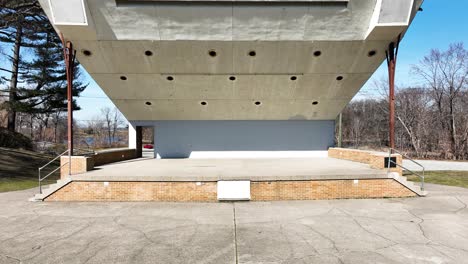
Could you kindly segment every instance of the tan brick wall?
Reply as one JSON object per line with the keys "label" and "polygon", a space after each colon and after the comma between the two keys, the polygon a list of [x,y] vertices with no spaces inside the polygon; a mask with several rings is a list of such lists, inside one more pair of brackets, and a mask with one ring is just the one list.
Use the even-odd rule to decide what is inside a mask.
{"label": "tan brick wall", "polygon": [[356,184],[351,180],[306,181],[285,181],[263,182],[251,182],[251,200],[256,201],[291,200],[307,200],[330,199],[365,198],[407,197],[413,197],[417,195],[392,179],[372,179],[368,180],[361,180]]}
{"label": "tan brick wall", "polygon": [[[387,170],[385,167],[385,158],[388,157],[388,153],[352,149],[338,148],[329,148],[328,153],[328,157],[347,160],[368,164],[371,168]],[[397,157],[397,164],[402,164],[402,156],[398,154],[392,154],[392,157]],[[395,168],[391,168],[390,171],[393,172],[397,172],[402,176],[402,169],[399,167]]]}
{"label": "tan brick wall", "polygon": [[[380,155],[376,154],[372,155],[372,153],[369,158],[369,164],[371,168],[377,169],[388,170],[388,169],[384,167],[386,166],[385,162],[385,158],[389,156],[387,155]],[[395,154],[391,156],[396,158],[396,160],[397,164],[401,165],[402,163],[402,156],[397,154],[396,156]],[[401,176],[403,171],[402,168],[397,166],[396,168],[391,168],[390,171],[393,172],[398,172]]]}
{"label": "tan brick wall", "polygon": [[328,156],[332,158],[343,159],[358,162],[369,164],[370,160],[369,152],[367,152],[359,150],[350,149],[336,148],[329,148],[328,152]]}
{"label": "tan brick wall", "polygon": [[[110,163],[122,161],[136,158],[136,153],[135,149],[124,149],[120,150],[117,150],[101,152],[96,154],[89,157],[81,156],[72,156],[71,171],[72,175],[86,172],[94,169],[94,166],[98,166]],[[61,156],[61,165],[65,165],[61,169],[61,179],[69,175],[69,166],[64,164],[68,162],[68,156]]]}
{"label": "tan brick wall", "polygon": [[[92,170],[94,167],[94,161],[93,159],[89,157],[79,156],[72,156],[71,163],[71,174],[77,174],[86,172]],[[62,156],[60,160],[62,166],[60,170],[61,176],[62,179],[67,176],[69,175],[69,164],[68,166],[69,157],[67,156]]]}
{"label": "tan brick wall", "polygon": [[[193,182],[109,182],[108,187],[102,182],[86,182],[74,181],[47,198],[46,201],[161,201],[184,202],[217,202],[217,182],[203,182],[200,186]],[[297,200],[364,198],[411,197],[417,195],[392,179],[372,179],[370,180],[361,180],[356,184],[351,180],[302,181],[251,182],[251,193],[252,201]]]}
{"label": "tan brick wall", "polygon": [[98,154],[94,155],[93,156],[95,166],[98,166],[110,163],[122,161],[136,158],[136,150],[134,149],[123,149],[121,150],[116,150],[100,152]]}
{"label": "tan brick wall", "polygon": [[162,201],[185,202],[212,202],[217,201],[217,187],[216,182],[203,182],[201,185],[197,185],[196,182],[109,182],[108,186],[104,186],[104,182],[84,182],[76,181],[70,183],[47,198],[46,201]]}

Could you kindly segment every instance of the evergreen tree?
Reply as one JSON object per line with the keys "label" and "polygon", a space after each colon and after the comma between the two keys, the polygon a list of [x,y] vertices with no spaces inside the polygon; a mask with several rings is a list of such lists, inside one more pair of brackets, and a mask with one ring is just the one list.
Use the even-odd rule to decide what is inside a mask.
{"label": "evergreen tree", "polygon": [[16,98],[19,79],[19,74],[24,68],[23,66],[24,62],[21,57],[22,48],[32,46],[37,37],[37,30],[38,22],[44,19],[41,17],[42,11],[37,1],[29,0],[20,0],[16,1],[4,0],[0,0],[0,41],[12,45],[11,54],[5,54],[8,60],[12,64],[10,69],[1,67],[0,70],[6,72],[11,76],[8,78],[4,77],[2,78],[8,85],[6,89],[2,91],[8,93],[8,100],[1,104],[7,111],[7,128],[12,131],[15,130],[17,98]]}
{"label": "evergreen tree", "polygon": [[[45,36],[43,40],[37,42],[34,48],[34,58],[29,62],[25,63],[25,67],[29,71],[20,74],[21,79],[25,82],[26,86],[17,90],[17,111],[25,113],[40,114],[46,114],[53,113],[57,111],[66,111],[67,107],[67,83],[65,65],[61,40],[55,32],[49,22],[44,26]],[[83,83],[79,81],[80,72],[75,69],[74,73],[73,92],[73,96],[78,96],[87,87]],[[73,110],[80,110],[74,99],[73,104]],[[78,63],[75,62],[74,68],[78,70]]]}
{"label": "evergreen tree", "polygon": [[[2,91],[8,93],[8,99],[0,105],[7,113],[7,129],[14,131],[16,124],[16,112],[35,114],[40,113],[49,113],[66,108],[66,79],[62,48],[60,40],[40,6],[37,0],[0,0],[0,41],[11,47],[11,53],[5,54],[12,68],[0,67],[0,70],[7,73],[8,77],[3,77],[3,81],[8,85]],[[75,80],[74,85],[74,95],[78,96],[86,86]],[[23,54],[25,49],[32,50],[33,57],[31,61],[26,61]],[[79,72],[77,68],[75,78],[79,77]],[[75,101],[74,110],[79,109]]]}

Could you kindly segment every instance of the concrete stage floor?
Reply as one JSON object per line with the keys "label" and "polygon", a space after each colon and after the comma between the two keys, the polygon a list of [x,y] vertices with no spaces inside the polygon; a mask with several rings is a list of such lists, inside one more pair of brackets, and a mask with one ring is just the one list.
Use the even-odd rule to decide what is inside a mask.
{"label": "concrete stage floor", "polygon": [[372,169],[366,164],[331,158],[319,158],[249,159],[153,159],[143,158],[105,165],[98,167],[94,170],[86,173],[72,176],[73,180],[107,180],[164,181],[206,181],[229,180],[250,180],[254,181],[283,180],[342,179],[387,178],[387,174],[385,170]]}

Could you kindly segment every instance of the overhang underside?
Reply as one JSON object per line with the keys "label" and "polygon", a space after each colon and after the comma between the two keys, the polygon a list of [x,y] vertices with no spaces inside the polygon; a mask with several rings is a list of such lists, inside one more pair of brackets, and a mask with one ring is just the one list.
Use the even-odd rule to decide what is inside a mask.
{"label": "overhang underside", "polygon": [[292,4],[288,1],[278,1],[274,3],[263,1],[240,1],[208,3],[204,1],[127,1],[104,0],[69,0],[66,5],[60,0],[39,0],[56,28],[67,40],[71,40],[76,48],[79,61],[125,116],[130,120],[333,120],[364,84],[384,60],[386,47],[404,32],[421,4],[421,0],[395,0],[299,1]]}
{"label": "overhang underside", "polygon": [[[386,41],[263,41],[259,42],[187,41],[75,41],[80,61],[100,86],[129,120],[330,120],[334,119],[343,108],[360,89],[384,59]],[[83,50],[89,50],[92,56],[83,56]],[[369,56],[369,52],[375,52],[375,56]],[[216,52],[215,56],[210,55],[210,51]],[[144,53],[151,52],[150,56]]]}

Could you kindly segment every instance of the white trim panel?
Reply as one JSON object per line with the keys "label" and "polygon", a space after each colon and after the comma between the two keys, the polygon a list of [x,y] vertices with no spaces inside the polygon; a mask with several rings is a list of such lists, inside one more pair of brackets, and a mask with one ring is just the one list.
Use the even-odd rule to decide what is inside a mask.
{"label": "white trim panel", "polygon": [[87,26],[88,24],[84,0],[49,0],[49,4],[54,25],[70,25]]}

